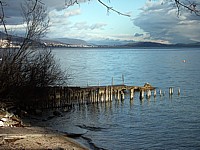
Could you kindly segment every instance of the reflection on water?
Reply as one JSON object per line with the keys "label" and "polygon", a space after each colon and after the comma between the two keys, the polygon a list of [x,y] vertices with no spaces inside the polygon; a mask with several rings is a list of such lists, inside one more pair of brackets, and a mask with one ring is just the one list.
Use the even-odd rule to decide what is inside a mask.
{"label": "reflection on water", "polygon": [[[62,67],[71,67],[76,74],[75,85],[86,85],[88,80],[90,84],[98,84],[99,80],[102,85],[110,84],[113,76],[115,84],[121,84],[121,75],[124,74],[125,78],[125,84],[132,85],[143,85],[146,81],[157,87],[157,93],[158,89],[162,89],[162,93],[166,92],[160,96],[158,93],[155,99],[152,95],[150,99],[139,100],[139,93],[134,93],[134,99],[130,101],[129,96],[126,96],[124,101],[117,101],[113,100],[112,102],[77,106],[71,112],[63,113],[63,117],[55,118],[47,122],[53,127],[64,132],[82,134],[77,140],[88,146],[92,149],[99,148],[112,150],[131,149],[196,149],[200,148],[200,108],[199,92],[200,86],[200,68],[198,67],[200,63],[200,51],[195,49],[188,50],[184,49],[164,50],[114,50],[110,49],[86,50],[55,50],[56,55],[60,58]],[[174,87],[174,94],[170,97],[168,93],[170,87]],[[179,87],[181,90],[181,94],[177,95]],[[185,64],[181,60],[186,60]]]}

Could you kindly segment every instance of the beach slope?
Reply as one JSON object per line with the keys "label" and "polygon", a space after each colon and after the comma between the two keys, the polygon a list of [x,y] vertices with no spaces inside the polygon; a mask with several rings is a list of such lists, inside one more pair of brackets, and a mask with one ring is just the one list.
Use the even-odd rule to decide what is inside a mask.
{"label": "beach slope", "polygon": [[49,129],[38,127],[0,127],[0,149],[55,149],[80,150],[84,150],[88,149],[78,143],[69,138],[65,135]]}

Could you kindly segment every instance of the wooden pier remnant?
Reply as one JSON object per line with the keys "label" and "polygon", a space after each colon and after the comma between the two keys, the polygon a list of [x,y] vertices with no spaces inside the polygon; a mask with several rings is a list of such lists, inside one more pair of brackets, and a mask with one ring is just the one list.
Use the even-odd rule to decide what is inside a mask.
{"label": "wooden pier remnant", "polygon": [[[97,85],[99,86],[91,86],[87,85],[86,87],[74,87],[70,86],[66,87],[58,86],[51,87],[47,87],[48,91],[48,95],[45,99],[45,100],[41,99],[41,100],[36,99],[35,103],[37,103],[37,106],[33,105],[32,107],[34,106],[38,109],[48,109],[64,107],[70,107],[70,108],[75,105],[95,103],[103,103],[110,102],[114,100],[121,100],[121,101],[125,100],[125,96],[127,95],[132,101],[134,98],[134,93],[136,92],[140,92],[140,99],[144,99],[144,92],[150,91],[148,92],[152,93],[150,92],[155,89],[154,87],[150,86],[130,86],[122,84],[123,85],[113,85],[113,81],[111,85],[103,86]],[[131,93],[128,96],[127,93]]]}

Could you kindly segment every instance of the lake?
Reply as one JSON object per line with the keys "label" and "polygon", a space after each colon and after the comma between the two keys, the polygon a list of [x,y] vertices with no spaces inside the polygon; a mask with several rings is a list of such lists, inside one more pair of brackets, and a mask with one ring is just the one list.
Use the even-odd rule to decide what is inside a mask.
{"label": "lake", "polygon": [[[64,113],[62,117],[54,118],[48,122],[49,126],[60,131],[69,133],[82,134],[77,140],[91,149],[106,149],[110,150],[133,149],[200,149],[200,66],[200,49],[195,48],[169,49],[65,49],[61,49],[54,49],[53,52],[60,61],[61,67],[68,70],[69,73],[72,74],[73,80],[68,83],[72,86],[103,85],[108,85],[112,83],[112,77],[114,80],[114,84],[122,84],[122,74],[124,77],[126,85],[131,85],[142,86],[147,82],[154,86],[158,91],[160,88],[165,95],[157,95],[154,99],[153,95],[150,99],[139,100],[139,93],[135,93],[134,100],[130,100],[127,95],[124,101],[114,101],[107,103],[76,106],[72,111]],[[169,87],[173,87],[174,91],[173,95],[169,97]],[[181,91],[180,95],[177,94],[179,87]]]}

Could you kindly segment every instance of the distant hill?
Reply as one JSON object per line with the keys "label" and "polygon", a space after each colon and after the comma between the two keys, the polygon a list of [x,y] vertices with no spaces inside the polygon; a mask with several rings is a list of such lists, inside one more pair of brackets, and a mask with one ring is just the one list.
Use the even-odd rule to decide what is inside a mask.
{"label": "distant hill", "polygon": [[50,39],[50,40],[63,43],[73,45],[88,45],[88,43],[86,41],[78,39],[64,38],[56,38],[54,39]]}
{"label": "distant hill", "polygon": [[[78,39],[62,38],[59,38],[55,39],[42,39],[40,42],[40,44],[52,47],[71,47],[69,46],[74,47],[72,46],[76,47],[80,47],[89,45],[88,44],[86,41]],[[20,43],[22,42],[24,38],[19,36],[12,35],[8,35],[11,37],[11,41],[14,43]],[[0,31],[0,39],[5,40],[7,39],[7,35],[4,33]]]}
{"label": "distant hill", "polygon": [[150,47],[155,48],[166,48],[181,47],[200,47],[200,42],[193,43],[187,44],[180,43],[178,44],[167,44],[152,42],[137,42],[133,43],[129,43],[121,46],[121,47],[134,48],[152,48]]}
{"label": "distant hill", "polygon": [[[200,42],[193,43],[187,44],[180,43],[176,44],[167,44],[152,42],[129,42],[131,41],[108,40],[107,43],[104,41],[99,41],[98,43],[102,43],[100,44],[95,44],[97,43],[90,44],[89,44],[85,41],[80,39],[62,38],[55,38],[53,39],[44,39],[40,41],[42,42],[38,44],[40,44],[45,45],[49,47],[94,47],[99,48],[97,47],[104,48],[110,48],[108,47],[115,48],[170,48],[179,47],[177,48],[186,47],[200,47]],[[13,43],[20,43],[22,42],[24,38],[22,37],[11,35],[11,39]],[[0,31],[0,39],[1,39],[5,40],[7,37],[8,36],[4,33]],[[98,41],[94,41],[96,42]]]}
{"label": "distant hill", "polygon": [[134,43],[129,43],[123,46],[132,47],[165,47],[170,45],[160,43],[150,42],[138,42]]}
{"label": "distant hill", "polygon": [[[11,40],[17,42],[22,42],[24,38],[22,37],[17,36],[13,35],[8,35],[11,36]],[[0,39],[5,40],[7,39],[7,35],[4,33],[0,31]]]}

